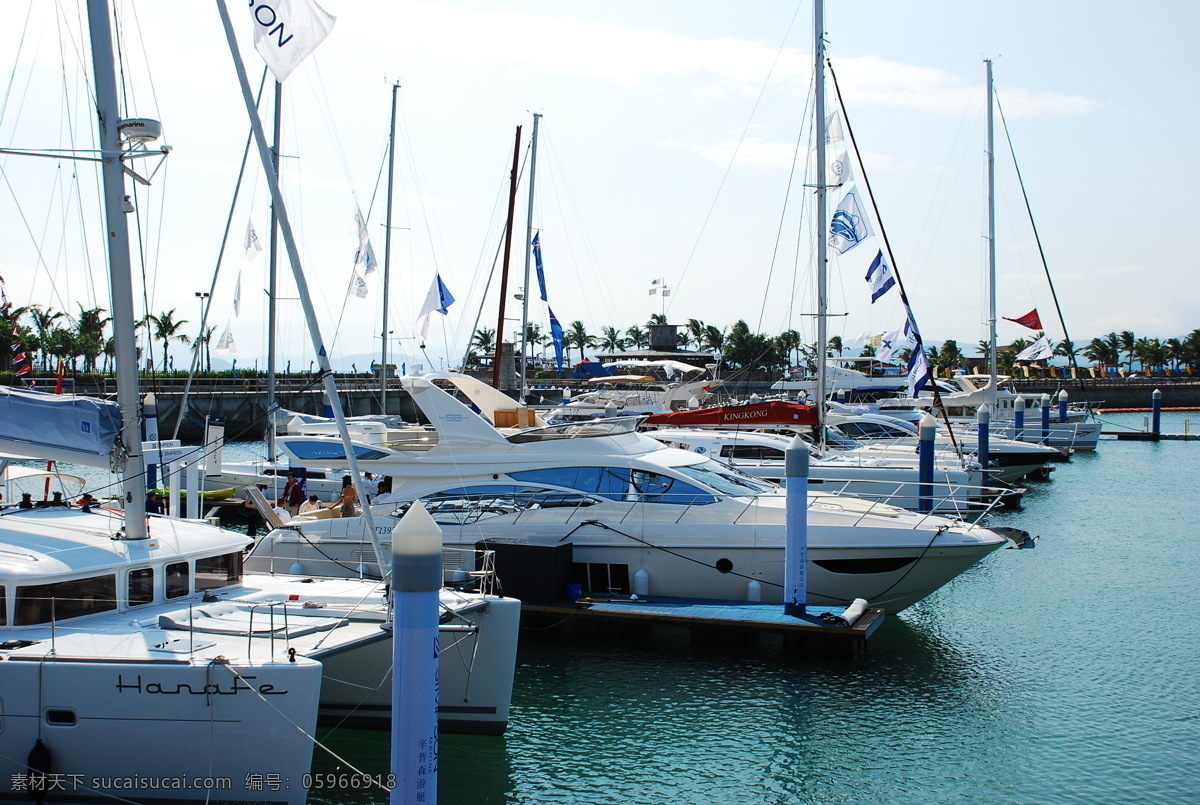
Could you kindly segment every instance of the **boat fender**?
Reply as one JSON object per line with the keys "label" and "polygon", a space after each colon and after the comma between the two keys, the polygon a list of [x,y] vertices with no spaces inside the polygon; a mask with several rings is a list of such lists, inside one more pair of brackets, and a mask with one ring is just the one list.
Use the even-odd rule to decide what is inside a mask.
{"label": "boat fender", "polygon": [[746,596],[746,600],[749,602],[761,602],[762,596],[761,583],[756,580],[752,580],[747,583]]}
{"label": "boat fender", "polygon": [[47,784],[47,776],[52,772],[53,760],[52,753],[40,736],[29,753],[27,760],[29,792],[32,799],[40,804],[45,798],[48,789]]}
{"label": "boat fender", "polygon": [[828,624],[841,627],[850,627],[865,613],[868,603],[865,599],[860,598],[856,598],[847,609],[840,614],[830,613],[824,613],[821,617]]}
{"label": "boat fender", "polygon": [[649,576],[647,572],[644,568],[639,568],[634,576],[633,593],[641,597],[645,597],[649,595]]}

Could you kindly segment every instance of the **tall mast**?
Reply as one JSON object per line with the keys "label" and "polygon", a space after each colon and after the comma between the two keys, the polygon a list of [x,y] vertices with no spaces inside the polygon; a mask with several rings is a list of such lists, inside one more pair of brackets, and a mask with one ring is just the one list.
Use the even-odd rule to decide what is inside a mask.
{"label": "tall mast", "polygon": [[521,402],[524,403],[528,392],[527,375],[527,360],[528,314],[529,300],[532,289],[530,283],[530,269],[533,233],[532,218],[534,211],[535,181],[538,127],[541,114],[534,113],[531,140],[529,194],[527,217],[527,229],[524,278],[524,290],[522,299],[521,362]]}
{"label": "tall mast", "polygon": [[392,97],[389,142],[389,161],[384,256],[382,320],[381,331],[381,368],[382,378],[380,396],[382,414],[387,415],[388,355],[388,311],[390,276],[390,253],[391,249],[394,171],[395,127],[397,93],[400,83],[395,81],[392,88]]}
{"label": "tall mast", "polygon": [[138,376],[128,228],[125,216],[125,190],[114,57],[107,0],[88,0],[88,14],[96,95],[100,147],[102,156],[102,172],[116,366],[118,403],[122,418],[121,435],[124,451],[123,485],[126,539],[147,539],[144,486],[145,482],[138,394]]}
{"label": "tall mast", "polygon": [[329,400],[350,471],[350,475],[362,509],[362,514],[378,565],[385,578],[389,578],[391,564],[384,552],[374,522],[359,468],[357,451],[351,447],[351,440],[326,348],[320,330],[298,250],[260,119],[258,115],[225,1],[217,0],[217,5],[255,140],[277,214],[278,221],[319,368],[325,392]]}
{"label": "tall mast", "polygon": [[[987,210],[988,226],[988,277],[985,285],[986,291],[989,340],[988,356],[990,377],[987,388],[994,390],[997,382],[998,365],[997,361],[996,262],[994,147],[992,60],[985,60],[986,68],[987,138],[987,190],[988,206]],[[994,405],[994,398],[988,401]]]}
{"label": "tall mast", "polygon": [[501,279],[498,318],[495,336],[495,355],[493,363],[493,387],[500,389],[500,380],[502,345],[502,338],[506,300],[508,274],[510,262],[512,233],[515,208],[519,163],[521,126],[516,127],[512,169],[510,175],[510,189]]}
{"label": "tall mast", "polygon": [[[276,343],[278,232],[277,216],[274,202],[271,209],[269,253],[268,302],[268,349],[267,362],[266,409],[268,417],[267,438],[267,461],[274,461],[276,457],[276,441],[275,414],[277,393],[276,386],[276,364],[277,360]],[[277,176],[279,171],[281,150],[282,108],[283,96],[281,83],[276,80],[273,128],[273,145],[271,155],[272,164]]]}
{"label": "tall mast", "polygon": [[816,408],[819,444],[823,445],[825,441],[824,433],[826,384],[827,301],[827,232],[828,228],[826,174],[826,141],[827,131],[825,97],[823,10],[823,0],[814,0],[814,52],[815,114],[817,122],[816,145],[816,180],[817,196],[816,219],[817,232],[816,243],[817,267],[817,346]]}

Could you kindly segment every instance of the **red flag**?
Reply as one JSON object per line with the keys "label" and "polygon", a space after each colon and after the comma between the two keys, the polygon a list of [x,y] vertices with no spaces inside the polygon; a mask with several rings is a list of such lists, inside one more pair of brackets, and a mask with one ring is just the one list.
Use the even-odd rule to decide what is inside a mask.
{"label": "red flag", "polygon": [[1042,330],[1043,326],[1040,319],[1036,308],[1026,314],[1017,318],[1001,317],[1007,320],[1016,323],[1033,330]]}
{"label": "red flag", "polygon": [[30,365],[26,365],[20,369],[15,372],[15,376],[21,376],[30,373],[32,370]]}

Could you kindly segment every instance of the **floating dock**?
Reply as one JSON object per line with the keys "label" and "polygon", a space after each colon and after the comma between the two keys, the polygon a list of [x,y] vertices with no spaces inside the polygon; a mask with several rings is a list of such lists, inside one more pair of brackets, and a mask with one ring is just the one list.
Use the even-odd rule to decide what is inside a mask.
{"label": "floating dock", "polygon": [[1168,434],[1164,433],[1134,432],[1118,432],[1113,434],[1116,440],[1125,441],[1195,441],[1200,440],[1200,434],[1182,434],[1174,433]]}
{"label": "floating dock", "polygon": [[543,628],[549,623],[568,619],[593,625],[647,626],[662,625],[683,627],[692,631],[693,639],[716,641],[723,637],[738,639],[763,634],[781,635],[785,648],[796,653],[855,656],[864,651],[868,639],[884,621],[883,610],[868,608],[850,627],[827,622],[824,615],[840,615],[844,606],[808,606],[805,619],[785,614],[783,604],[660,597],[644,599],[609,597],[586,597],[574,601],[548,602],[522,602],[522,618],[527,625]]}

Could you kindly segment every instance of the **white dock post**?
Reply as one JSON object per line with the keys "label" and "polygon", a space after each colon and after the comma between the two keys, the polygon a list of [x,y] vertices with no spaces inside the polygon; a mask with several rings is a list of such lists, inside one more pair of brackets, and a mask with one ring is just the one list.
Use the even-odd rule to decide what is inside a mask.
{"label": "white dock post", "polygon": [[1026,405],[1024,397],[1018,395],[1015,401],[1014,408],[1014,440],[1023,440],[1024,430],[1024,424]]}
{"label": "white dock post", "polygon": [[1068,422],[1068,394],[1065,389],[1059,391],[1057,398],[1058,408],[1058,422],[1063,423]]}
{"label": "white dock post", "polygon": [[1160,433],[1162,393],[1160,389],[1155,389],[1152,393],[1151,418],[1151,432],[1156,438]]}
{"label": "white dock post", "polygon": [[442,532],[420,501],[416,501],[392,531],[393,643],[392,731],[391,769],[396,781],[390,797],[391,805],[410,805],[437,802],[438,738],[438,716],[439,592],[443,581],[442,558]]}
{"label": "white dock post", "polygon": [[198,457],[187,463],[185,470],[187,495],[186,516],[190,519],[199,519],[201,515],[201,494],[199,478],[199,459]]}
{"label": "white dock post", "polygon": [[809,471],[809,450],[806,442],[796,435],[785,450],[786,509],[784,588],[784,609],[786,614],[797,617],[806,615],[807,587],[807,490]]}

